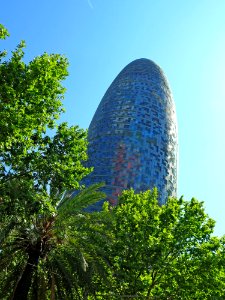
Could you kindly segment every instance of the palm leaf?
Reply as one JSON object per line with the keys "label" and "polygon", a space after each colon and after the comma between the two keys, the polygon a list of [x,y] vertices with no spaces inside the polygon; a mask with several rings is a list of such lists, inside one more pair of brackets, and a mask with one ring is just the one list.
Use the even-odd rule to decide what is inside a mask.
{"label": "palm leaf", "polygon": [[64,198],[60,201],[57,207],[58,212],[62,209],[66,212],[68,213],[69,212],[74,213],[82,211],[85,208],[95,203],[100,200],[105,198],[105,194],[103,192],[99,191],[100,188],[104,186],[104,185],[105,184],[102,183],[98,184],[94,184],[89,187],[86,188],[75,195],[72,193],[65,194]]}
{"label": "palm leaf", "polygon": [[72,296],[74,289],[74,280],[72,275],[69,269],[65,260],[63,260],[61,255],[54,255],[54,257],[52,259],[51,263],[53,270],[55,270],[54,275],[55,273],[55,282],[57,282],[57,285],[56,294],[59,293],[59,294],[63,292],[64,291],[66,291],[66,294],[67,298],[65,299],[70,299],[67,297],[72,297]]}
{"label": "palm leaf", "polygon": [[7,239],[9,235],[16,225],[15,221],[12,218],[5,226],[5,224],[0,226],[1,230],[0,228],[0,245],[4,243],[5,239]]}

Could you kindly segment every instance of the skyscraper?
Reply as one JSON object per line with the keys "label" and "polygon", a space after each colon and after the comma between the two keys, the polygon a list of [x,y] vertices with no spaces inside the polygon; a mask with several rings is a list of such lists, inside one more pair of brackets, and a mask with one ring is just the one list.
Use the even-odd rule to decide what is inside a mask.
{"label": "skyscraper", "polygon": [[[177,126],[174,102],[165,76],[160,67],[150,60],[146,59],[137,59],[129,64],[122,70],[109,87],[101,101],[90,124],[88,136],[89,144],[88,150],[89,160],[88,165],[94,167],[94,171],[84,180],[86,185],[97,182],[105,182],[106,185],[104,189],[108,199],[114,206],[117,202],[118,196],[124,189],[134,188],[138,192],[157,187],[159,191],[159,203],[164,204],[168,196],[176,196],[177,184]],[[100,210],[101,201],[95,208]]]}

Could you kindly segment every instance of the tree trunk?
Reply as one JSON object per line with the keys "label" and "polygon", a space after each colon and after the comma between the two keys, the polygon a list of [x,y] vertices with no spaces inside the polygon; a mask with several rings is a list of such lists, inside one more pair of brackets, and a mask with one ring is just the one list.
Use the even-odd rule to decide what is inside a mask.
{"label": "tree trunk", "polygon": [[53,273],[52,272],[51,283],[51,293],[50,300],[55,300],[55,278]]}
{"label": "tree trunk", "polygon": [[32,281],[32,277],[34,272],[37,267],[40,254],[40,252],[38,251],[34,251],[34,250],[29,252],[28,260],[25,268],[23,272],[21,277],[17,283],[16,287],[15,287],[13,295],[11,299],[14,300],[27,300],[29,290],[31,286]]}

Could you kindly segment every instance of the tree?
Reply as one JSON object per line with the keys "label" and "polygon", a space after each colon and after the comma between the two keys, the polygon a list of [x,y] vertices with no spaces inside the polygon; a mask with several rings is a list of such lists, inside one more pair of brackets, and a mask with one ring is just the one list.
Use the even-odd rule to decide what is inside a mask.
{"label": "tree", "polygon": [[55,207],[51,206],[50,200],[48,203],[49,208],[40,214],[33,214],[25,220],[18,222],[13,226],[9,222],[5,228],[6,233],[2,241],[2,246],[0,266],[2,271],[1,290],[1,299],[5,295],[7,300],[10,295],[14,299],[50,299],[84,299],[83,295],[91,291],[90,281],[89,277],[93,270],[100,267],[102,250],[99,249],[100,243],[93,244],[93,240],[102,236],[102,230],[99,219],[99,215],[85,213],[82,209],[103,197],[103,193],[95,191],[100,185],[96,185],[85,189],[72,198],[68,194],[61,198]]}
{"label": "tree", "polygon": [[[65,89],[60,82],[68,75],[67,69],[68,63],[66,58],[58,54],[49,54],[45,53],[26,64],[23,60],[25,43],[22,41],[12,53],[12,57],[6,61],[6,51],[0,52],[0,162],[0,179],[2,183],[6,182],[14,178],[24,178],[24,176],[36,183],[36,189],[48,191],[50,189],[51,195],[56,195],[58,191],[62,191],[69,188],[78,188],[80,180],[92,170],[83,167],[82,162],[87,159],[86,150],[87,143],[85,131],[80,129],[76,126],[69,127],[65,122],[57,126],[56,122],[63,110],[62,105],[62,101]],[[55,136],[50,136],[45,133],[56,130]],[[4,33],[3,38],[6,35],[4,27],[0,27],[0,32]]]}
{"label": "tree", "polygon": [[223,299],[225,292],[225,273],[224,267],[225,241],[224,237],[220,239],[212,236],[215,221],[208,217],[204,211],[203,204],[194,199],[188,202],[181,199],[170,198],[165,205],[158,206],[156,190],[136,194],[133,190],[123,192],[117,207],[113,208],[113,243],[110,247],[110,258],[112,265],[112,286],[104,294],[110,295],[111,299],[124,299],[128,298],[149,299]]}
{"label": "tree", "polygon": [[[83,291],[87,291],[88,287],[82,279],[88,277],[90,267],[95,268],[100,259],[96,261],[97,245],[91,245],[87,229],[93,228],[96,235],[100,236],[100,222],[96,216],[85,213],[83,208],[104,197],[98,190],[98,184],[73,196],[72,191],[79,188],[79,183],[82,178],[91,172],[91,168],[87,168],[82,164],[87,158],[86,150],[87,146],[86,132],[76,126],[69,127],[66,123],[57,124],[56,121],[63,111],[62,101],[65,90],[61,82],[68,74],[67,69],[68,63],[65,57],[58,54],[50,54],[45,53],[26,64],[23,59],[25,43],[22,41],[8,59],[5,51],[0,52],[0,268],[0,299],[76,299]],[[1,24],[0,29],[0,38],[5,39],[8,35],[7,31]]]}

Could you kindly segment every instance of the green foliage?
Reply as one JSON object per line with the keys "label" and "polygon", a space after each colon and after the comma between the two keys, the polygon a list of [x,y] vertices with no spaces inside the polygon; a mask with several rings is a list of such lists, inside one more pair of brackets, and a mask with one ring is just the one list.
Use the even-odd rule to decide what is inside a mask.
{"label": "green foliage", "polygon": [[[81,162],[87,159],[86,152],[86,132],[80,129],[76,126],[68,127],[66,123],[57,126],[55,122],[63,111],[61,102],[65,89],[60,83],[68,75],[67,68],[68,64],[67,59],[58,54],[53,54],[49,55],[46,53],[27,64],[23,61],[25,43],[21,42],[14,52],[9,60],[1,62],[0,67],[0,177],[3,181],[16,177],[27,176],[32,178],[36,182],[39,189],[46,189],[49,184],[51,187],[51,192],[55,193],[63,188],[77,188],[81,178],[91,171],[83,167]],[[47,130],[53,129],[57,132],[53,137],[46,134]]]}
{"label": "green foliage", "polygon": [[[65,123],[57,124],[56,121],[63,111],[62,101],[65,90],[61,82],[68,74],[67,69],[68,63],[66,58],[58,54],[50,54],[45,53],[26,64],[23,60],[25,43],[22,41],[7,60],[5,51],[0,53],[0,270],[0,299],[83,299],[83,294],[91,290],[90,281],[91,275],[101,266],[100,259],[96,260],[99,244],[90,245],[90,235],[94,239],[96,233],[98,240],[102,239],[100,212],[97,216],[85,213],[82,209],[105,197],[99,190],[100,185],[96,185],[82,191],[73,196],[74,189],[79,189],[79,181],[90,172],[92,168],[87,168],[82,164],[87,158],[86,150],[87,146],[87,132],[75,126],[70,127]],[[0,38],[5,39],[8,35],[7,31],[1,24],[0,29]],[[88,234],[91,227],[93,232]]]}
{"label": "green foliage", "polygon": [[0,25],[0,39],[6,39],[7,36],[9,36],[9,34],[6,28],[1,24]]}
{"label": "green foliage", "polygon": [[[38,299],[49,299],[54,296],[58,299],[79,299],[83,294],[91,291],[91,275],[95,273],[100,269],[103,270],[104,261],[101,261],[100,253],[102,253],[100,246],[104,239],[103,232],[103,223],[100,222],[100,213],[96,214],[88,214],[83,211],[83,207],[93,204],[98,200],[104,197],[103,193],[97,191],[101,185],[95,185],[82,191],[74,197],[69,196],[66,193],[57,204],[44,213],[36,215],[30,215],[29,219],[8,222],[1,231],[1,243],[0,264],[1,272],[0,291],[1,299],[11,299],[13,290],[14,292],[13,299],[32,299],[38,295]],[[21,291],[18,287],[21,282]],[[25,295],[25,289],[29,295]]]}
{"label": "green foliage", "polygon": [[194,199],[189,202],[179,199],[170,198],[165,205],[159,206],[157,199],[157,190],[137,194],[132,190],[123,192],[120,198],[119,205],[113,209],[114,218],[112,231],[113,241],[109,249],[112,263],[112,284],[110,289],[106,290],[105,295],[110,294],[112,299],[123,299],[131,297],[139,299],[214,299],[220,299],[225,293],[224,252],[224,238],[220,239],[212,236],[214,223],[204,212],[203,204]]}
{"label": "green foliage", "polygon": [[[27,64],[23,60],[25,43],[21,42],[8,60],[2,60],[0,64],[0,192],[4,202],[8,201],[14,210],[21,206],[36,202],[40,204],[40,199],[51,197],[51,201],[55,199],[66,190],[79,187],[79,181],[91,171],[82,164],[87,158],[86,151],[87,145],[86,132],[76,126],[69,127],[66,123],[56,125],[56,120],[63,111],[62,104],[63,96],[65,89],[60,82],[68,75],[67,69],[68,63],[66,58],[58,54],[47,54],[37,57]],[[7,35],[6,29],[1,25],[2,37]],[[35,201],[34,197],[39,198]]]}

